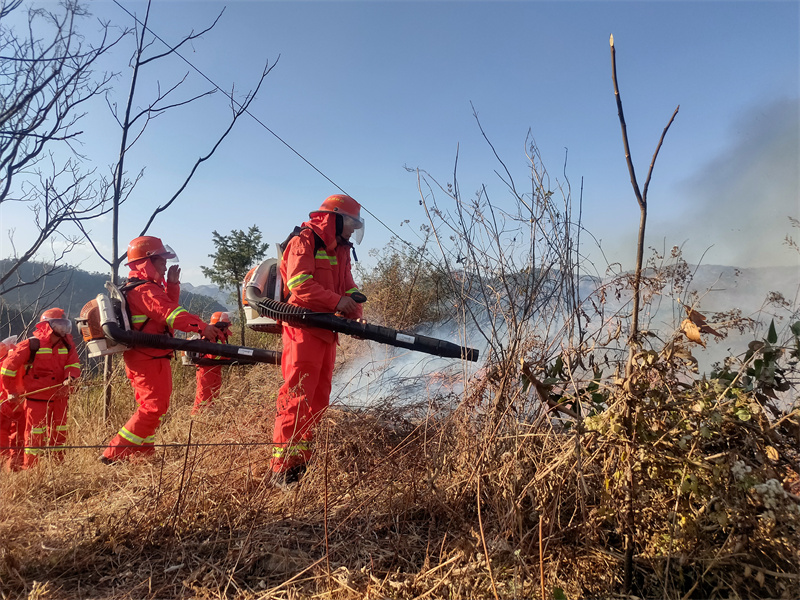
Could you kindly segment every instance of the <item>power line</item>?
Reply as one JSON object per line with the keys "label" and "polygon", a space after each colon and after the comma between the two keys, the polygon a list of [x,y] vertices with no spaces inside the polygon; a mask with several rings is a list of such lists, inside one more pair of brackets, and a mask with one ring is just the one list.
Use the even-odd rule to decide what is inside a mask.
{"label": "power line", "polygon": [[[241,109],[242,105],[229,93],[223,89],[218,85],[202,71],[187,59],[176,49],[171,46],[148,26],[143,23],[117,0],[113,2],[147,31],[168,48],[191,68],[202,77],[216,89],[222,93]],[[337,189],[343,193],[349,195],[346,191],[312,163],[304,156],[247,109],[243,111],[257,122],[261,126],[331,184]],[[364,211],[384,227],[394,236],[407,245],[412,246],[412,244],[403,239],[385,223],[361,203],[359,203]]]}

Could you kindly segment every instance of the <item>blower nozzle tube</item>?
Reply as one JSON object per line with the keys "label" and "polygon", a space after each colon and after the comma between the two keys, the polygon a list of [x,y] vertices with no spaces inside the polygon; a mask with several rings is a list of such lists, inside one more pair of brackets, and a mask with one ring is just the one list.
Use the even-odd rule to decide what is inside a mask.
{"label": "blower nozzle tube", "polygon": [[145,347],[159,349],[184,351],[225,357],[235,359],[239,359],[243,362],[260,362],[281,365],[281,352],[226,344],[219,344],[203,340],[186,340],[174,338],[164,335],[147,333],[124,329],[117,323],[113,321],[106,321],[102,326],[103,332],[114,341],[131,347]]}
{"label": "blower nozzle tube", "polygon": [[357,321],[326,313],[319,313],[271,299],[249,294],[251,288],[247,288],[250,306],[257,306],[261,314],[297,327],[316,327],[363,338],[381,343],[448,358],[458,358],[477,362],[479,353],[476,349],[465,347],[446,341],[417,334],[398,331],[390,328]]}

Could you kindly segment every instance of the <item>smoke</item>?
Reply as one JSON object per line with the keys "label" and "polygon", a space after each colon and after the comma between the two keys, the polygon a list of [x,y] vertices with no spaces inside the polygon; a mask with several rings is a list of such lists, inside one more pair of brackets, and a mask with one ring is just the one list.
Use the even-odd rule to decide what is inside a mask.
{"label": "smoke", "polygon": [[[464,391],[464,382],[478,370],[483,360],[476,363],[448,358],[443,358],[365,340],[363,353],[352,358],[345,367],[336,371],[332,384],[331,403],[354,407],[363,407],[397,400],[401,404],[430,398],[457,397]],[[451,319],[446,322],[419,328],[418,334],[450,341],[472,347],[478,346],[483,358],[486,349],[477,338],[466,342],[460,338],[460,328]]]}
{"label": "smoke", "polygon": [[706,261],[744,267],[800,265],[800,257],[783,243],[786,236],[793,234],[788,217],[800,218],[800,104],[796,98],[782,100],[751,110],[734,124],[732,133],[733,141],[730,149],[710,161],[678,186],[681,205],[689,207],[679,216],[680,222],[654,224],[653,236],[658,238],[662,229],[673,240],[677,232],[696,249],[701,245],[700,252],[713,245]]}

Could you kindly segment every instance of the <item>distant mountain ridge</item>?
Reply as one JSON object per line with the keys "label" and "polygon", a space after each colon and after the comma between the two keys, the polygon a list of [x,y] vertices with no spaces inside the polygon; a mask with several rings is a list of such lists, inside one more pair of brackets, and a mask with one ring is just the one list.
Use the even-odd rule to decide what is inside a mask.
{"label": "distant mountain ridge", "polygon": [[[84,305],[98,295],[105,292],[105,283],[111,279],[108,274],[89,272],[70,266],[65,266],[34,284],[21,287],[9,291],[0,296],[0,334],[5,335],[6,329],[18,329],[21,324],[36,318],[43,310],[55,306],[64,309],[70,319],[74,320],[79,314]],[[189,311],[207,319],[214,311],[228,311],[227,307],[219,302],[215,298],[192,292],[195,288],[189,284],[183,284],[180,299],[181,305]],[[45,263],[29,262],[22,265],[17,273],[22,281],[33,281],[43,273],[46,268]],[[12,261],[0,259],[0,273],[8,268]],[[13,279],[7,283],[6,288],[14,286]],[[15,330],[10,333],[19,333]]]}
{"label": "distant mountain ridge", "polygon": [[189,283],[183,283],[182,289],[193,294],[205,296],[214,299],[220,304],[226,307],[228,311],[238,311],[238,304],[232,300],[231,292],[225,291],[221,289],[216,285],[210,284],[195,286]]}

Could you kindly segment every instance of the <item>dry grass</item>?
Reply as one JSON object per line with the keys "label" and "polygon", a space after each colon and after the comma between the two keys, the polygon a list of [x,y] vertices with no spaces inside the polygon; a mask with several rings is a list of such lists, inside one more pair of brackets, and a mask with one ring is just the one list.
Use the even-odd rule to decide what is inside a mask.
{"label": "dry grass", "polygon": [[[502,415],[493,414],[490,405],[496,391],[491,381],[474,382],[466,399],[427,399],[412,405],[357,410],[332,407],[318,432],[315,459],[302,483],[288,491],[272,487],[262,479],[268,464],[279,370],[265,365],[230,370],[218,408],[193,421],[189,417],[194,387],[191,369],[176,366],[174,403],[158,437],[162,446],[155,459],[105,467],[96,461],[100,448],[71,450],[64,464],[43,463],[37,470],[3,475],[0,481],[0,570],[3,598],[207,598],[552,598],[559,587],[568,598],[611,597],[621,588],[622,554],[616,515],[621,509],[622,485],[618,475],[625,445],[614,427],[614,405],[580,434],[543,415],[534,396],[513,392]],[[724,410],[712,437],[693,436],[684,450],[677,431],[691,432],[691,423],[706,423],[709,412],[672,406],[650,421],[654,443],[640,447],[642,476],[638,505],[637,591],[640,597],[796,597],[800,594],[797,503],[783,496],[775,507],[731,473],[735,460],[751,466],[750,478],[789,478],[792,439],[764,418],[743,422]],[[86,387],[72,402],[70,441],[76,445],[102,444],[129,414],[131,393],[119,389],[110,425],[98,420],[99,389]],[[764,453],[770,445],[782,458],[773,462]]]}

